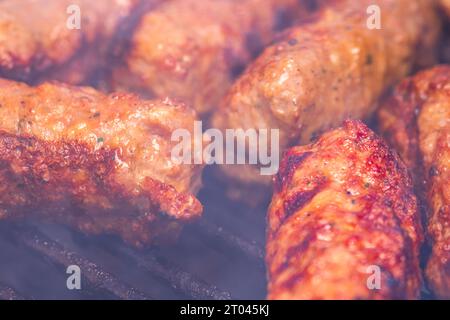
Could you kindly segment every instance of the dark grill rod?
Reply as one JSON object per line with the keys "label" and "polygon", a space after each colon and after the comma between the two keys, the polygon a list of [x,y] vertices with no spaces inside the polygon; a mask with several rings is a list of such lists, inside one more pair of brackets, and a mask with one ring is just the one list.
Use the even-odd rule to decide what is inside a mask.
{"label": "dark grill rod", "polygon": [[24,300],[25,298],[23,297],[13,289],[4,285],[0,283],[0,300]]}
{"label": "dark grill rod", "polygon": [[[115,256],[120,256],[129,260],[135,265],[140,268],[145,272],[149,272],[155,277],[161,279],[170,285],[176,291],[188,297],[196,299],[229,300],[232,294],[204,281],[187,271],[186,271],[156,254],[155,252],[147,253],[140,251],[136,251],[122,243],[116,242],[113,247],[107,239],[100,238],[96,240],[98,245],[102,248]],[[88,239],[88,235],[78,234],[78,238]]]}
{"label": "dark grill rod", "polygon": [[233,248],[237,249],[243,253],[247,256],[255,259],[262,262],[264,258],[264,253],[262,249],[257,245],[249,242],[225,230],[224,228],[203,220],[196,224],[196,228],[201,232],[205,234],[206,236],[216,238]]}
{"label": "dark grill rod", "polygon": [[203,299],[226,300],[232,299],[230,293],[223,291],[212,285],[210,285],[187,272],[182,270],[175,266],[159,261],[155,257],[151,256],[142,257],[130,250],[126,250],[126,254],[132,258],[138,265],[154,275],[167,281],[175,289],[194,299]]}
{"label": "dark grill rod", "polygon": [[76,265],[80,267],[82,276],[86,279],[93,288],[106,291],[121,299],[134,300],[150,300],[152,298],[124,283],[111,274],[104,270],[95,263],[73,252],[66,249],[57,242],[52,240],[38,231],[34,230],[21,230],[16,232],[17,238],[28,247],[49,258],[52,262],[63,265],[66,267],[70,265]]}

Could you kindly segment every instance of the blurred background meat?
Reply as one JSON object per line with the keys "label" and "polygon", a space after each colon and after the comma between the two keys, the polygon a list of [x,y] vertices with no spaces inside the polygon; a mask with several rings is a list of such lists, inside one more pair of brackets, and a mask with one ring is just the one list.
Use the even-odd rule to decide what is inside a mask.
{"label": "blurred background meat", "polygon": [[441,66],[421,72],[413,77],[405,80],[398,86],[379,111],[378,116],[380,130],[389,142],[400,154],[410,169],[414,177],[417,192],[421,197],[425,206],[425,220],[428,227],[428,234],[432,250],[426,272],[430,287],[440,298],[449,299],[450,295],[450,154],[450,66]]}

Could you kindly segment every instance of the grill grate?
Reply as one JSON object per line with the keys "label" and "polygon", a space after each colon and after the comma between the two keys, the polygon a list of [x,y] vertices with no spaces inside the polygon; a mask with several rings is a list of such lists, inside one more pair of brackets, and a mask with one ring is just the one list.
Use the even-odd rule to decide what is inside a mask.
{"label": "grill grate", "polygon": [[152,298],[144,294],[124,283],[111,274],[106,271],[96,263],[89,260],[72,251],[66,249],[58,243],[35,230],[22,230],[19,232],[16,231],[16,238],[20,240],[23,244],[41,254],[49,259],[53,262],[67,267],[70,265],[78,265],[83,272],[83,275],[89,283],[89,287],[106,291],[118,298],[123,299],[127,299],[139,300],[150,299]]}
{"label": "grill grate", "polygon": [[215,286],[210,285],[201,280],[198,279],[191,274],[169,264],[160,262],[154,257],[148,257],[144,258],[134,252],[130,251],[129,255],[134,259],[138,265],[147,271],[165,280],[176,290],[178,290],[190,297],[194,299],[203,299],[226,300],[231,298],[231,296],[228,292],[222,291]]}
{"label": "grill grate", "polygon": [[[220,188],[214,187],[199,196],[205,207],[205,215],[199,222],[186,227],[179,242],[174,246],[140,250],[127,246],[113,236],[84,236],[65,227],[33,223],[29,221],[12,224],[5,222],[0,222],[0,262],[5,259],[4,255],[19,248],[25,251],[23,256],[11,258],[21,265],[27,271],[33,269],[36,262],[32,262],[27,266],[29,256],[33,255],[43,266],[39,269],[48,274],[45,281],[29,280],[26,284],[22,283],[23,273],[17,272],[11,260],[8,272],[0,264],[0,279],[5,285],[0,285],[0,299],[22,299],[22,293],[27,297],[41,299],[53,298],[122,299],[207,299],[224,300],[233,298],[240,299],[259,299],[265,297],[265,273],[263,259],[262,243],[264,236],[264,216],[244,207],[229,207],[236,205],[231,203],[224,207]],[[71,294],[66,287],[65,280],[68,276],[65,272],[68,265],[78,265],[82,272],[83,291]],[[55,282],[57,288],[44,293],[49,282]],[[8,242],[11,248],[3,251],[1,246]],[[216,206],[222,199],[222,206]]]}
{"label": "grill grate", "polygon": [[216,239],[220,239],[221,243],[223,243],[232,248],[240,251],[245,255],[258,261],[261,262],[264,256],[263,250],[258,246],[254,243],[249,242],[245,240],[240,237],[233,234],[221,227],[207,221],[202,221],[197,224],[196,229],[206,237],[211,237]]}

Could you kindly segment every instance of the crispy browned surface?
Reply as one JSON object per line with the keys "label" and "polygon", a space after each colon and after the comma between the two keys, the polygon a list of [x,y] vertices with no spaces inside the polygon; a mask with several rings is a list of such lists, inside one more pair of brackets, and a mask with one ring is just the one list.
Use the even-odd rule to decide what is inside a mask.
{"label": "crispy browned surface", "polygon": [[182,128],[192,131],[196,113],[185,106],[168,101],[143,101],[132,95],[118,94],[106,96],[88,87],[71,87],[60,84],[45,84],[35,87],[0,79],[0,218],[42,217],[50,220],[69,224],[87,233],[115,233],[134,245],[146,244],[177,233],[183,223],[200,216],[203,207],[193,195],[199,189],[201,166],[187,165],[178,165],[171,160],[171,134],[175,129]]}
{"label": "crispy browned surface", "polygon": [[[326,133],[315,144],[289,149],[286,153],[275,181],[275,191],[268,214],[267,260],[269,280],[269,299],[413,299],[419,297],[421,278],[419,264],[419,249],[422,239],[420,222],[416,199],[412,191],[412,183],[406,168],[395,153],[389,150],[384,142],[359,121],[346,121],[343,127]],[[367,280],[371,273],[367,273],[367,268],[374,265],[381,267],[381,290],[368,290]]]}
{"label": "crispy browned surface", "polygon": [[423,72],[402,82],[395,90],[380,110],[378,115],[380,131],[385,135],[389,143],[396,148],[409,167],[414,176],[417,189],[428,204],[428,231],[432,246],[432,254],[426,271],[429,284],[438,297],[450,299],[450,154],[450,66],[439,66]]}
{"label": "crispy browned surface", "polygon": [[[411,1],[407,0],[343,0],[324,8],[315,22],[294,27],[286,31],[276,43],[266,49],[261,55],[234,84],[213,118],[213,126],[220,128],[274,128],[280,130],[280,150],[284,149],[293,144],[307,144],[327,129],[338,125],[346,118],[366,118],[373,112],[381,95],[397,81],[409,73],[418,58],[421,64],[426,64],[433,60],[433,55],[440,23],[435,11],[435,2],[428,0]],[[222,172],[230,179],[255,189],[254,185],[270,185],[270,179],[259,174],[259,169],[255,167],[221,166]],[[369,16],[365,11],[370,4],[378,4],[381,9],[381,30],[369,30],[365,22]],[[428,56],[419,55],[421,48]]]}
{"label": "crispy browned surface", "polygon": [[[100,64],[104,63],[108,42],[114,34],[118,25],[138,4],[140,0],[2,0],[0,4],[0,76],[27,81],[38,81],[43,77],[75,83],[83,82]],[[79,5],[81,12],[81,30],[71,30],[67,28],[66,23],[70,15],[66,10],[72,4]],[[85,50],[92,50],[93,56],[89,60],[83,59]]]}
{"label": "crispy browned surface", "polygon": [[193,105],[198,112],[205,113],[216,107],[237,74],[265,44],[272,40],[275,32],[295,18],[306,16],[323,0],[196,0],[172,0],[165,3],[145,15],[133,34],[129,50],[124,58],[124,64],[113,71],[113,89],[129,89],[149,96],[174,97]]}

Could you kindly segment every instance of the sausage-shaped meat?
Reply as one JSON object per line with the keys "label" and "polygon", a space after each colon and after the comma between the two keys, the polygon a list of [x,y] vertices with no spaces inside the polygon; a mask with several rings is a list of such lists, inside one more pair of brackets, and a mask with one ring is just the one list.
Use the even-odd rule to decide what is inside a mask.
{"label": "sausage-shaped meat", "polygon": [[[268,214],[267,262],[269,282],[268,295],[271,299],[418,299],[421,285],[421,274],[419,264],[419,255],[422,233],[415,194],[406,167],[395,153],[388,149],[385,143],[360,121],[346,121],[342,127],[326,133],[314,144],[292,148],[286,151],[280,170],[275,179],[275,190]],[[379,284],[372,276],[377,277],[377,267],[380,272]]]}
{"label": "sausage-shaped meat", "polygon": [[272,40],[276,31],[287,25],[293,20],[306,16],[315,9],[322,0],[173,0],[164,3],[144,16],[135,30],[128,46],[130,48],[120,59],[124,61],[113,72],[112,88],[116,90],[129,89],[147,96],[170,97],[177,98],[191,105],[200,113],[206,113],[216,107],[237,74],[252,58],[257,53]]}
{"label": "sausage-shaped meat", "polygon": [[112,233],[121,236],[125,241],[138,246],[173,237],[178,233],[182,224],[200,216],[203,208],[194,195],[200,186],[201,166],[182,164],[173,161],[171,135],[174,130],[184,128],[191,132],[194,126],[195,114],[189,107],[169,101],[145,101],[128,94],[114,94],[106,96],[89,87],[72,87],[61,84],[45,84],[35,87],[7,80],[0,80],[0,219],[17,219],[29,217],[38,217],[70,225],[86,233]]}
{"label": "sausage-shaped meat", "polygon": [[[140,0],[35,0],[2,0],[0,4],[0,76],[28,82],[38,82],[43,78],[59,80],[74,83],[79,83],[84,81],[104,62],[109,43],[121,23],[139,4]],[[78,12],[73,10],[78,5],[80,16],[80,29],[72,29],[71,23],[75,22]]]}
{"label": "sausage-shaped meat", "polygon": [[418,193],[427,207],[428,234],[432,249],[426,272],[429,286],[439,298],[450,299],[450,66],[439,66],[428,70],[424,71],[402,82],[387,100],[378,113],[378,121],[380,130],[392,146],[396,148],[412,172]]}
{"label": "sausage-shaped meat", "polygon": [[[263,52],[234,84],[213,117],[212,126],[221,129],[233,128],[252,129],[280,129],[280,151],[294,144],[306,144],[313,140],[325,130],[340,125],[345,118],[365,119],[375,110],[379,97],[390,87],[410,72],[419,55],[420,48],[426,49],[429,57],[420,56],[421,65],[432,60],[440,24],[435,9],[436,1],[422,0],[415,1],[405,0],[344,0],[335,2],[323,8],[315,21],[288,29],[277,41]],[[254,189],[256,185],[271,185],[268,176],[260,176],[257,166],[220,166],[221,172],[234,182]],[[376,26],[374,4],[380,8],[380,29],[372,29],[372,22]]]}

